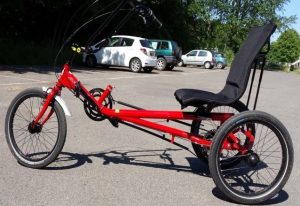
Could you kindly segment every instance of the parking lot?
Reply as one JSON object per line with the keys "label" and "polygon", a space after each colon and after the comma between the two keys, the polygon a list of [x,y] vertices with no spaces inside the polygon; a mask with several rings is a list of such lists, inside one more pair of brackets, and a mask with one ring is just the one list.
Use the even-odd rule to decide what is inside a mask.
{"label": "parking lot", "polygon": [[[2,67],[0,71],[0,130],[1,137],[0,146],[0,205],[131,205],[233,205],[216,188],[209,174],[208,167],[189,152],[137,130],[121,125],[116,130],[108,121],[100,122],[94,122],[87,117],[83,109],[83,104],[68,91],[64,89],[62,95],[72,113],[72,117],[67,117],[68,129],[66,143],[58,161],[52,164],[48,168],[41,170],[30,169],[19,165],[10,152],[5,141],[4,124],[7,108],[14,97],[22,90],[32,87],[53,86],[56,79],[53,70],[46,68],[21,68],[13,69]],[[112,94],[114,99],[130,103],[143,108],[154,109],[180,110],[180,106],[174,97],[175,90],[179,88],[194,88],[216,92],[220,91],[223,87],[229,70],[207,70],[196,67],[188,68],[178,67],[171,71],[155,71],[149,74],[143,73],[133,73],[126,69],[119,68],[109,69],[95,68],[97,69],[77,68],[72,71],[87,88],[91,89],[96,87],[105,88],[108,83],[115,87]],[[300,152],[300,128],[299,124],[300,116],[300,97],[299,93],[300,85],[300,75],[278,72],[265,71],[257,109],[268,112],[277,117],[282,121],[289,131],[293,140],[295,155],[294,169],[288,182],[279,195],[270,200],[265,204],[296,205],[300,200],[300,163],[299,158]],[[191,145],[187,142],[183,142],[187,147]]]}

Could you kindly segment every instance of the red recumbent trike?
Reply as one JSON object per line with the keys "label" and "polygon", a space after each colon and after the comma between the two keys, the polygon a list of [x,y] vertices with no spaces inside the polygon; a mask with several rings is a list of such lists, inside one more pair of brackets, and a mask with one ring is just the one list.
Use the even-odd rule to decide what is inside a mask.
{"label": "red recumbent trike", "polygon": [[[270,23],[263,26],[252,28],[246,40],[236,55],[231,67],[224,89],[217,94],[205,91],[190,89],[180,89],[175,92],[176,99],[180,102],[182,109],[189,106],[196,108],[194,112],[174,111],[150,111],[119,101],[114,100],[111,94],[113,87],[109,84],[106,89],[95,88],[90,91],[70,72],[72,64],[66,63],[54,87],[39,89],[27,89],[15,97],[8,109],[5,124],[6,139],[12,153],[22,165],[32,168],[41,168],[45,167],[55,160],[62,150],[66,137],[67,127],[65,115],[70,115],[69,111],[61,97],[61,90],[65,87],[75,94],[84,104],[85,113],[93,120],[100,121],[107,119],[116,127],[121,123],[154,135],[188,150],[188,148],[176,142],[174,138],[178,137],[191,142],[197,156],[208,163],[211,175],[217,187],[227,196],[235,202],[247,204],[256,204],[271,198],[281,190],[287,181],[291,173],[293,164],[293,147],[291,138],[287,130],[279,120],[269,114],[258,111],[247,111],[255,73],[257,67],[261,67],[261,74],[254,107],[255,108],[267,52],[262,51],[263,47],[269,44],[271,34],[275,31],[276,25]],[[186,131],[151,121],[151,119],[163,119],[191,126],[191,132]],[[247,106],[239,100],[246,90],[252,68],[253,72]],[[146,128],[159,131],[171,135],[170,139],[156,134]],[[132,109],[113,109],[113,103],[121,104]],[[190,124],[181,120],[191,120]],[[205,122],[213,122],[212,127]],[[123,5],[129,1],[122,1]],[[153,13],[148,9],[148,14]],[[114,13],[110,14],[113,19]]]}

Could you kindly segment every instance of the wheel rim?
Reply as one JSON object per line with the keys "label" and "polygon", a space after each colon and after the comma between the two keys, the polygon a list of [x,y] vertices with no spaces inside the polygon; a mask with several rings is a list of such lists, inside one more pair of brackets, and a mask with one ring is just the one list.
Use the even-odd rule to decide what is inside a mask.
{"label": "wheel rim", "polygon": [[[236,131],[235,135],[244,143],[246,138],[241,129],[246,129],[251,125],[255,125],[255,139],[253,145],[246,155],[239,155],[244,160],[234,167],[222,169],[222,161],[234,157],[227,151],[223,149],[221,153],[217,157],[217,169],[225,186],[231,191],[238,195],[249,198],[261,196],[269,194],[277,188],[277,186],[282,179],[287,169],[287,161],[286,143],[283,138],[279,138],[282,134],[272,125],[269,123],[260,121],[250,122],[240,124],[231,129],[230,131]],[[219,149],[221,149],[222,142],[220,145]]]}
{"label": "wheel rim", "polygon": [[[198,134],[210,140],[213,139],[214,136],[218,128],[221,126],[220,121],[214,121],[210,119],[206,120],[204,120],[199,122],[199,127],[198,131],[194,131],[194,133]],[[232,106],[213,106],[212,109],[208,109],[210,110],[210,113],[231,113],[236,114],[242,112]],[[207,159],[209,154],[209,149],[201,146],[199,145],[193,145],[195,149],[195,147],[197,147],[196,149],[201,153],[202,159]],[[235,163],[233,162],[227,162],[227,166],[230,166]]]}
{"label": "wheel rim", "polygon": [[223,67],[222,63],[218,63],[217,66],[218,69],[221,69]]}
{"label": "wheel rim", "polygon": [[48,157],[52,152],[57,144],[59,131],[59,124],[57,115],[55,110],[51,106],[46,112],[47,115],[52,109],[54,111],[52,115],[48,120],[45,125],[41,126],[41,122],[36,125],[40,128],[38,129],[31,129],[31,124],[34,119],[37,115],[41,109],[44,99],[40,97],[34,96],[35,97],[30,97],[19,103],[19,104],[15,111],[10,123],[11,124],[10,131],[11,136],[10,140],[13,146],[13,147],[20,156],[26,160],[37,162],[42,160]]}
{"label": "wheel rim", "polygon": [[165,64],[164,60],[160,59],[158,59],[157,62],[157,69],[162,70],[165,68]]}
{"label": "wheel rim", "polygon": [[137,60],[133,60],[131,64],[131,67],[132,71],[139,71],[141,69],[141,65],[139,61]]}
{"label": "wheel rim", "polygon": [[210,63],[208,61],[206,64],[205,62],[205,67],[206,69],[210,68]]}

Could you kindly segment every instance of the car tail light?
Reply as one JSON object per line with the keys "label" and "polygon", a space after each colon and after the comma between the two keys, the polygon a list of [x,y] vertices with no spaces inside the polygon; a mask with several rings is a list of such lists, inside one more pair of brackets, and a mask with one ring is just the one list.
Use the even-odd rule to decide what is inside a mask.
{"label": "car tail light", "polygon": [[214,57],[212,58],[212,62],[214,62],[215,64],[216,61]]}
{"label": "car tail light", "polygon": [[147,54],[147,50],[144,48],[139,49],[142,51],[140,52],[143,52],[146,56]]}

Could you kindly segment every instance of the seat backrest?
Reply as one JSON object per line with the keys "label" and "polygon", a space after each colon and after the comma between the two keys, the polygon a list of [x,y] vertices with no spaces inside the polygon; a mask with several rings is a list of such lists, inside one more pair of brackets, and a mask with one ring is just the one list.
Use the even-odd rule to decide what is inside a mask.
{"label": "seat backrest", "polygon": [[255,59],[260,52],[264,45],[268,42],[270,37],[274,32],[276,28],[276,24],[270,23],[265,25],[257,27],[252,28],[249,33],[247,39],[246,39],[233,60],[229,74],[227,78],[226,84],[224,88],[219,94],[226,96],[231,100],[230,103],[234,102],[241,98],[245,91],[246,90],[251,71],[251,67]]}

